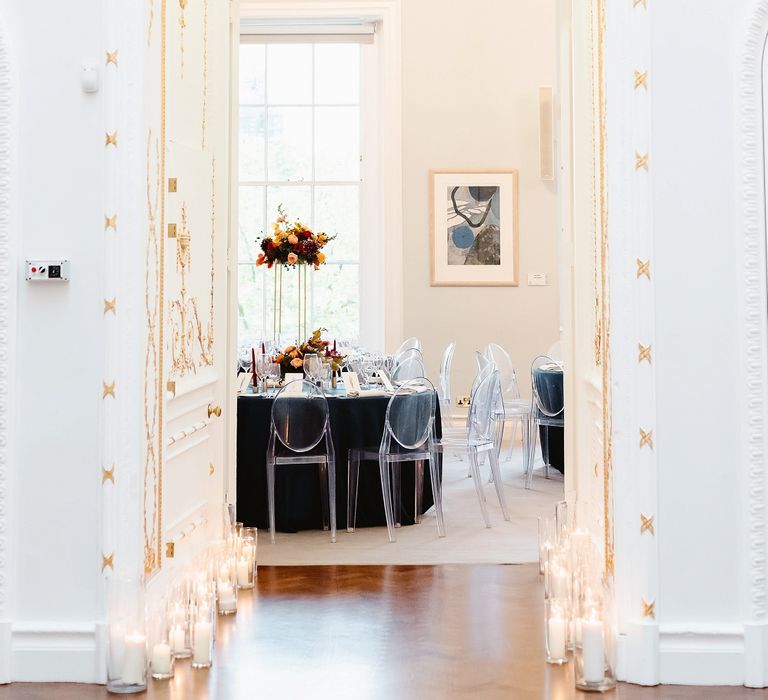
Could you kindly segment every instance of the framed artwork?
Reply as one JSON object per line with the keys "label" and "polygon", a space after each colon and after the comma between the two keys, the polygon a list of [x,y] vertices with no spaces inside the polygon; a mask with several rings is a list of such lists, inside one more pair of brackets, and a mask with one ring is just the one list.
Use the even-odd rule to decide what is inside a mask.
{"label": "framed artwork", "polygon": [[517,171],[468,171],[431,171],[431,221],[432,253],[431,286],[518,286],[518,192]]}

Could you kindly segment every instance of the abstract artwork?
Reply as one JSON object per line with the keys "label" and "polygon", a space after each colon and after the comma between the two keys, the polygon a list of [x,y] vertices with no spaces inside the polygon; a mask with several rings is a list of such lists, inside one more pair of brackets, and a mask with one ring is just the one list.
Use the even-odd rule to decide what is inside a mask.
{"label": "abstract artwork", "polygon": [[432,197],[432,240],[433,246],[432,285],[517,285],[517,175],[516,171],[450,172],[435,171],[431,173]]}

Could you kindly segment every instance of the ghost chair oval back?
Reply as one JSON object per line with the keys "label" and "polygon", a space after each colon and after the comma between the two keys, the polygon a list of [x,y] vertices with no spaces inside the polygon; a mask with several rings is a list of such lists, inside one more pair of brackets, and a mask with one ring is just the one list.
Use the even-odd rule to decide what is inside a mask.
{"label": "ghost chair oval back", "polygon": [[423,486],[424,462],[428,461],[437,521],[438,535],[444,538],[445,532],[442,505],[441,470],[435,443],[435,419],[437,396],[434,386],[426,378],[418,378],[406,382],[398,388],[388,402],[383,435],[379,448],[352,448],[348,454],[347,530],[353,533],[356,522],[359,469],[361,462],[378,461],[389,541],[396,542],[395,527],[401,523],[401,466],[403,462],[415,462],[416,467],[414,514],[415,523],[421,510]]}
{"label": "ghost chair oval back", "polygon": [[422,350],[422,346],[420,341],[416,336],[407,338],[403,341],[393,354],[393,357],[396,358],[402,353],[408,350],[413,349]]}
{"label": "ghost chair oval back", "polygon": [[282,465],[318,465],[319,470],[324,529],[328,529],[328,520],[330,519],[331,541],[336,542],[335,457],[330,427],[328,404],[321,389],[307,380],[298,379],[287,384],[275,397],[271,413],[271,427],[266,460],[270,533],[271,542],[275,544],[275,468]]}
{"label": "ghost chair oval back", "polygon": [[493,369],[479,383],[470,406],[468,424],[463,434],[451,433],[442,437],[438,445],[442,451],[460,451],[468,453],[471,471],[481,511],[486,527],[491,526],[484,492],[479,470],[479,456],[484,453],[488,454],[494,484],[504,520],[510,519],[502,483],[496,444],[496,422],[499,411],[504,411],[500,388],[498,370]]}
{"label": "ghost chair oval back", "polygon": [[[539,428],[544,427],[564,428],[564,400],[562,376],[563,370],[562,364],[545,355],[540,355],[533,360],[531,367],[531,379],[533,399],[531,424],[533,431],[530,442],[530,450],[527,467],[526,488],[530,488],[532,478],[537,439],[546,440],[547,438],[539,436]],[[546,443],[542,445],[542,457],[545,463],[545,476],[549,473],[548,450]]]}
{"label": "ghost chair oval back", "polygon": [[456,345],[456,342],[451,342],[446,348],[442,357],[440,371],[440,394],[439,399],[441,407],[441,416],[444,420],[449,416],[452,405],[451,384],[451,371],[452,361]]}
{"label": "ghost chair oval back", "polygon": [[393,383],[397,384],[409,381],[413,379],[422,378],[426,375],[423,360],[420,354],[415,353],[410,355],[405,359],[395,364],[391,376]]}
{"label": "ghost chair oval back", "polygon": [[505,461],[511,460],[514,450],[514,445],[516,440],[518,424],[520,425],[522,441],[522,450],[521,454],[523,473],[527,473],[528,467],[528,457],[530,450],[530,433],[531,401],[521,398],[515,370],[510,356],[499,344],[491,343],[486,347],[485,354],[495,365],[499,369],[502,394],[504,403],[505,423],[511,423],[511,433],[509,437],[509,446]]}

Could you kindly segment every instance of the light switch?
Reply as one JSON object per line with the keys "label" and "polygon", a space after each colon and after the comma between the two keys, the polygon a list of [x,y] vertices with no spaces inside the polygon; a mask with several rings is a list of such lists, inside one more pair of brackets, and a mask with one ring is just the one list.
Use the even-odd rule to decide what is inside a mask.
{"label": "light switch", "polygon": [[537,272],[528,272],[528,286],[548,286],[547,273]]}
{"label": "light switch", "polygon": [[25,262],[26,270],[26,281],[53,281],[58,282],[69,281],[70,277],[70,260],[28,260]]}

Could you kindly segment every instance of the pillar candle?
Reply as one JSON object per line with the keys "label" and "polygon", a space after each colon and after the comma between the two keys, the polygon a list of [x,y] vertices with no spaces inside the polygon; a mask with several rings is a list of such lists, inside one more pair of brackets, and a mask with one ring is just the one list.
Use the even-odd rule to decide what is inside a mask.
{"label": "pillar candle", "polygon": [[[241,556],[238,561],[237,570],[237,582],[238,586],[247,586],[250,582],[249,568],[250,562],[250,557]],[[246,548],[250,549],[250,545]]]}
{"label": "pillar candle", "polygon": [[565,601],[569,598],[568,593],[567,576],[566,571],[561,568],[557,568],[552,570],[551,574],[552,578],[552,582],[551,593],[553,598],[557,598]]}
{"label": "pillar candle", "polygon": [[186,650],[185,633],[184,628],[179,625],[177,625],[171,628],[170,639],[172,649],[175,654],[183,654]]}
{"label": "pillar candle", "polygon": [[559,613],[555,613],[549,618],[548,624],[549,657],[553,659],[561,659],[565,657],[566,651],[566,621]]}
{"label": "pillar candle", "polygon": [[119,678],[122,671],[123,661],[125,650],[125,631],[123,626],[119,624],[110,625],[109,632],[109,677],[115,679]]}
{"label": "pillar candle", "polygon": [[125,648],[120,678],[123,684],[128,685],[141,685],[145,683],[146,659],[146,636],[139,634],[133,634],[125,636]]}
{"label": "pillar candle", "polygon": [[171,649],[170,645],[164,642],[160,642],[154,645],[152,653],[152,669],[153,673],[163,675],[170,675],[171,671]]}
{"label": "pillar candle", "polygon": [[222,612],[232,612],[236,610],[236,595],[233,587],[230,583],[226,582],[219,585],[219,610]]}
{"label": "pillar candle", "polygon": [[195,623],[194,628],[193,658],[192,663],[202,665],[209,665],[211,662],[211,623],[204,619]]}
{"label": "pillar candle", "polygon": [[594,619],[583,619],[581,626],[583,669],[584,681],[590,683],[601,683],[604,679],[604,650],[602,630],[602,622]]}

